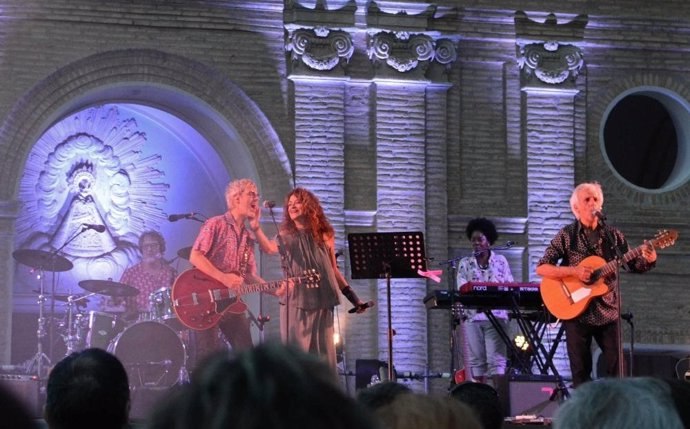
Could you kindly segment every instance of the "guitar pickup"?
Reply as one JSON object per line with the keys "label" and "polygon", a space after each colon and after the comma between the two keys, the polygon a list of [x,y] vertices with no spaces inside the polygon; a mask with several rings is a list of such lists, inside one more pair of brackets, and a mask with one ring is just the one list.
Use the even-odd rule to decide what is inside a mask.
{"label": "guitar pickup", "polygon": [[[192,305],[199,305],[198,294],[195,292],[188,296],[191,297]],[[178,298],[173,300],[173,306],[175,307],[179,307],[183,306],[180,301],[180,298]]]}

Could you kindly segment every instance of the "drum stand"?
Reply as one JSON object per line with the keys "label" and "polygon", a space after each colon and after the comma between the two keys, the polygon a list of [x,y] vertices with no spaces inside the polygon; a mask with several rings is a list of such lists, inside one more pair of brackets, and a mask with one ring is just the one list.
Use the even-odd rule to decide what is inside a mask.
{"label": "drum stand", "polygon": [[43,351],[42,339],[46,336],[44,310],[45,297],[44,282],[44,272],[43,268],[39,268],[40,284],[40,292],[37,300],[39,311],[37,334],[37,351],[35,355],[25,363],[27,374],[31,374],[35,371],[40,380],[43,376],[43,364],[51,365],[51,360]]}
{"label": "drum stand", "polygon": [[[78,305],[78,301],[82,300],[88,297],[95,295],[95,292],[75,299],[73,295],[67,297],[68,316],[67,325],[67,332],[63,337],[66,347],[66,357],[76,350],[76,347],[82,339],[79,334],[79,330],[74,329],[77,332],[73,332],[73,322],[74,308]],[[76,320],[80,325],[82,317],[81,313],[77,312],[76,316]]]}

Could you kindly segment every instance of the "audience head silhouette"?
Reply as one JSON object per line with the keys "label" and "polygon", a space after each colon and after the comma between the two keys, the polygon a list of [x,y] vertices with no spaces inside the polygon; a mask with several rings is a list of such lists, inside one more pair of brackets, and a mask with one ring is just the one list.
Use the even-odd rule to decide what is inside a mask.
{"label": "audience head silhouette", "polygon": [[58,362],[49,374],[45,409],[44,413],[46,421],[50,429],[80,429],[84,428],[119,429],[127,426],[130,401],[130,395],[127,374],[121,362],[113,355],[101,349],[92,348],[73,353]]}
{"label": "audience head silhouette", "polygon": [[233,356],[226,353],[216,354],[204,361],[192,375],[191,383],[185,386],[159,408],[151,418],[151,429],[175,428],[180,429],[217,429],[229,427],[247,429],[269,428],[274,429],[360,429],[377,427],[372,417],[341,389],[328,365],[321,359],[290,346],[269,342]]}
{"label": "audience head silhouette", "polygon": [[576,389],[570,399],[560,406],[554,416],[553,429],[589,429],[596,428],[619,429],[635,428],[656,429],[682,429],[683,425],[676,411],[671,394],[671,389],[669,385],[661,380],[647,377],[608,379],[585,383]]}
{"label": "audience head silhouette", "polygon": [[502,427],[504,418],[502,407],[497,391],[492,387],[486,384],[467,381],[454,386],[450,393],[451,398],[459,401],[469,406],[475,413],[481,422],[484,429],[499,429]]}
{"label": "audience head silhouette", "polygon": [[412,390],[406,385],[392,381],[383,381],[385,382],[378,383],[358,391],[356,400],[362,405],[372,411],[374,411],[390,403],[401,394],[412,393]]}
{"label": "audience head silhouette", "polygon": [[31,429],[39,427],[34,424],[33,420],[24,404],[21,401],[10,389],[4,386],[2,381],[0,381],[0,428],[23,429]]}
{"label": "audience head silhouette", "polygon": [[469,407],[451,398],[414,393],[399,395],[389,404],[379,408],[375,413],[385,428],[390,429],[482,429],[481,425]]}

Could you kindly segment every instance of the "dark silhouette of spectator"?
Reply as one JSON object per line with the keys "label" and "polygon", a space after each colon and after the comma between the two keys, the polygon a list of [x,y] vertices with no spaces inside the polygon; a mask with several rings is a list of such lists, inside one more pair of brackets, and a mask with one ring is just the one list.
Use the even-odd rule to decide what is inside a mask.
{"label": "dark silhouette of spectator", "polygon": [[0,381],[0,429],[36,429],[38,427],[33,421],[26,407],[15,394]]}
{"label": "dark silhouette of spectator", "polygon": [[213,429],[230,428],[253,429],[363,429],[378,428],[372,415],[342,390],[326,362],[295,347],[272,342],[268,342],[235,355],[223,352],[211,356],[193,373],[191,382],[158,407],[150,419],[150,429]]}
{"label": "dark silhouette of spectator", "polygon": [[127,426],[130,403],[130,393],[126,371],[121,362],[113,355],[99,348],[92,348],[73,353],[58,362],[49,374],[44,415],[49,429],[120,429]]}
{"label": "dark silhouette of spectator", "polygon": [[[682,429],[683,425],[677,412],[671,394],[671,387],[664,381],[648,377],[636,377],[638,378],[606,379],[583,384],[576,389],[570,398],[559,407],[554,416],[553,423],[554,429],[591,429],[595,428],[618,429],[638,428],[653,429]],[[687,409],[687,402],[682,406]]]}
{"label": "dark silhouette of spectator", "polygon": [[683,424],[686,428],[690,428],[690,382],[676,379],[664,380],[671,386],[671,395],[677,412]]}
{"label": "dark silhouette of spectator", "polygon": [[381,407],[390,404],[399,394],[411,393],[412,391],[409,387],[403,384],[391,381],[383,381],[385,382],[378,383],[358,391],[356,398],[359,403],[370,410],[374,411]]}
{"label": "dark silhouette of spectator", "polygon": [[414,393],[399,395],[389,404],[379,408],[375,414],[386,429],[483,429],[470,407],[449,397],[443,397]]}
{"label": "dark silhouette of spectator", "polygon": [[455,399],[469,406],[482,423],[484,429],[499,429],[503,426],[504,415],[502,406],[497,391],[487,384],[479,383],[468,381],[454,386],[450,393],[450,397]]}

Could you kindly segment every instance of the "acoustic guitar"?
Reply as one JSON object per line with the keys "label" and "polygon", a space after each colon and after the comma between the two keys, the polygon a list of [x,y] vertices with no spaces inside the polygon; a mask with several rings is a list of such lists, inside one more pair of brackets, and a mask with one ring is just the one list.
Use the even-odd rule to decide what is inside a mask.
{"label": "acoustic guitar", "polygon": [[319,288],[320,275],[315,269],[305,270],[302,276],[294,277],[266,283],[244,284],[236,289],[230,289],[220,282],[196,268],[192,268],[185,271],[178,276],[173,285],[171,293],[172,306],[177,317],[184,326],[194,330],[205,330],[216,326],[225,313],[243,314],[248,306],[241,300],[241,296],[246,294],[274,290],[291,281],[295,284],[310,288]]}
{"label": "acoustic guitar", "polygon": [[[585,283],[573,276],[560,279],[544,277],[541,282],[540,291],[543,301],[548,310],[557,318],[563,320],[570,320],[583,313],[592,299],[604,295],[609,292],[609,288],[605,281],[611,274],[615,273],[617,265],[626,263],[642,254],[643,244],[627,252],[622,256],[622,260],[614,260],[607,262],[602,258],[596,255],[590,256],[581,261],[578,265],[594,268],[589,282]],[[679,233],[675,230],[662,230],[649,242],[656,248],[664,248],[674,244]]]}

